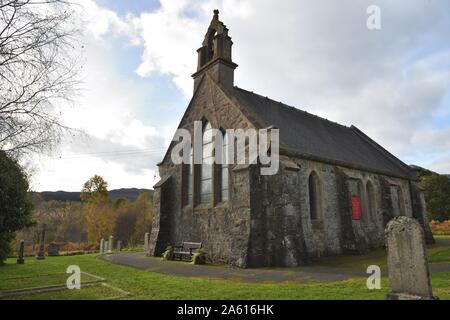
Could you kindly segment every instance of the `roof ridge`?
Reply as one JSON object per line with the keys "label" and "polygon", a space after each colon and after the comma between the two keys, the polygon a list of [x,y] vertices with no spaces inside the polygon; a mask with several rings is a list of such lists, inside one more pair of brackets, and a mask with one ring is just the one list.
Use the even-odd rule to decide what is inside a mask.
{"label": "roof ridge", "polygon": [[288,108],[294,111],[303,113],[308,115],[325,121],[331,124],[348,129],[351,129],[351,126],[347,126],[334,121],[328,119],[317,115],[287,104],[284,103],[280,101],[277,101],[268,97],[269,96],[264,96],[260,94],[241,88],[237,86],[234,86],[234,88],[245,92],[249,94],[255,95],[261,97],[261,98],[269,100],[285,108]]}

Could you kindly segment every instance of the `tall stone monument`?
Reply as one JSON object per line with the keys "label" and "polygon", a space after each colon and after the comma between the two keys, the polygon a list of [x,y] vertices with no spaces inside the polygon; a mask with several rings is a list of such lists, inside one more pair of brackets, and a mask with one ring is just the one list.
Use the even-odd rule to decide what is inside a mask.
{"label": "tall stone monument", "polygon": [[144,251],[147,252],[149,251],[149,232],[147,232],[145,233],[144,242]]}
{"label": "tall stone monument", "polygon": [[19,247],[19,251],[18,255],[17,264],[24,264],[25,260],[24,259],[24,240],[21,240],[20,243]]}
{"label": "tall stone monument", "polygon": [[111,253],[112,252],[114,247],[113,244],[113,237],[112,235],[109,237],[108,246],[109,244],[108,249],[108,253]]}
{"label": "tall stone monument", "polygon": [[423,230],[419,223],[414,219],[403,216],[399,216],[389,222],[386,229],[386,239],[388,258],[388,265],[390,285],[390,291],[386,298],[389,300],[428,300],[437,299],[432,294],[426,250],[424,234]]}
{"label": "tall stone monument", "polygon": [[45,259],[45,241],[46,225],[44,224],[42,228],[40,240],[39,250],[37,255],[36,258],[36,259],[41,260]]}
{"label": "tall stone monument", "polygon": [[108,253],[108,249],[109,247],[108,242],[106,239],[104,242],[104,246],[103,253]]}
{"label": "tall stone monument", "polygon": [[103,254],[104,252],[104,239],[102,238],[100,242],[99,251],[100,254]]}
{"label": "tall stone monument", "polygon": [[120,252],[121,250],[121,242],[122,244],[121,240],[118,240],[117,243],[117,251]]}

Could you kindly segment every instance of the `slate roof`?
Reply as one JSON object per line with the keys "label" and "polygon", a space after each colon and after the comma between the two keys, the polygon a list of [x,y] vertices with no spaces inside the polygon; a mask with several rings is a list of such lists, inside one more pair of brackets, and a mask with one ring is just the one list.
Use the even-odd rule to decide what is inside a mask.
{"label": "slate roof", "polygon": [[409,167],[379,145],[354,126],[349,127],[341,125],[270,99],[239,88],[235,87],[228,93],[235,98],[245,113],[258,124],[261,129],[273,125],[280,129],[280,146],[304,155],[359,167],[409,179],[415,178]]}

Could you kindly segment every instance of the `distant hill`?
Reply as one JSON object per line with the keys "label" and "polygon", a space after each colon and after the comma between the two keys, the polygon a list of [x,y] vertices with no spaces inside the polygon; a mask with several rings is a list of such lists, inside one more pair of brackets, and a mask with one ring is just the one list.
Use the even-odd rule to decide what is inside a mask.
{"label": "distant hill", "polygon": [[[80,201],[80,192],[76,192],[56,191],[55,192],[49,191],[42,192],[35,192],[41,196],[46,201],[56,200],[54,201]],[[146,189],[130,188],[120,188],[122,189],[109,190],[109,197],[113,200],[119,198],[125,198],[131,201],[136,200],[138,196],[141,191],[150,191],[153,195],[153,190]]]}

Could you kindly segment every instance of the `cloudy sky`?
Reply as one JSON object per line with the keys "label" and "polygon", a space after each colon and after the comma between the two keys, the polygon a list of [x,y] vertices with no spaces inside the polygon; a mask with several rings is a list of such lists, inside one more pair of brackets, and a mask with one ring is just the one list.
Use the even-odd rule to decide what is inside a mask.
{"label": "cloudy sky", "polygon": [[[235,84],[242,87],[346,125],[354,124],[405,162],[421,165],[441,173],[450,173],[450,2],[437,0],[371,1],[340,0],[281,0],[78,0],[84,21],[83,52],[86,63],[83,69],[83,89],[74,106],[67,110],[63,116],[66,124],[84,132],[66,138],[55,154],[37,156],[33,163],[33,190],[80,190],[84,181],[95,174],[104,175],[112,188],[131,187],[151,188],[157,179],[156,164],[160,161],[192,94],[193,86],[191,75],[196,69],[196,49],[200,46],[215,8],[220,9],[220,18],[227,26],[233,39],[233,60],[240,65],[235,74]],[[366,25],[368,17],[367,6],[376,4],[381,10],[381,30],[369,30]]]}

